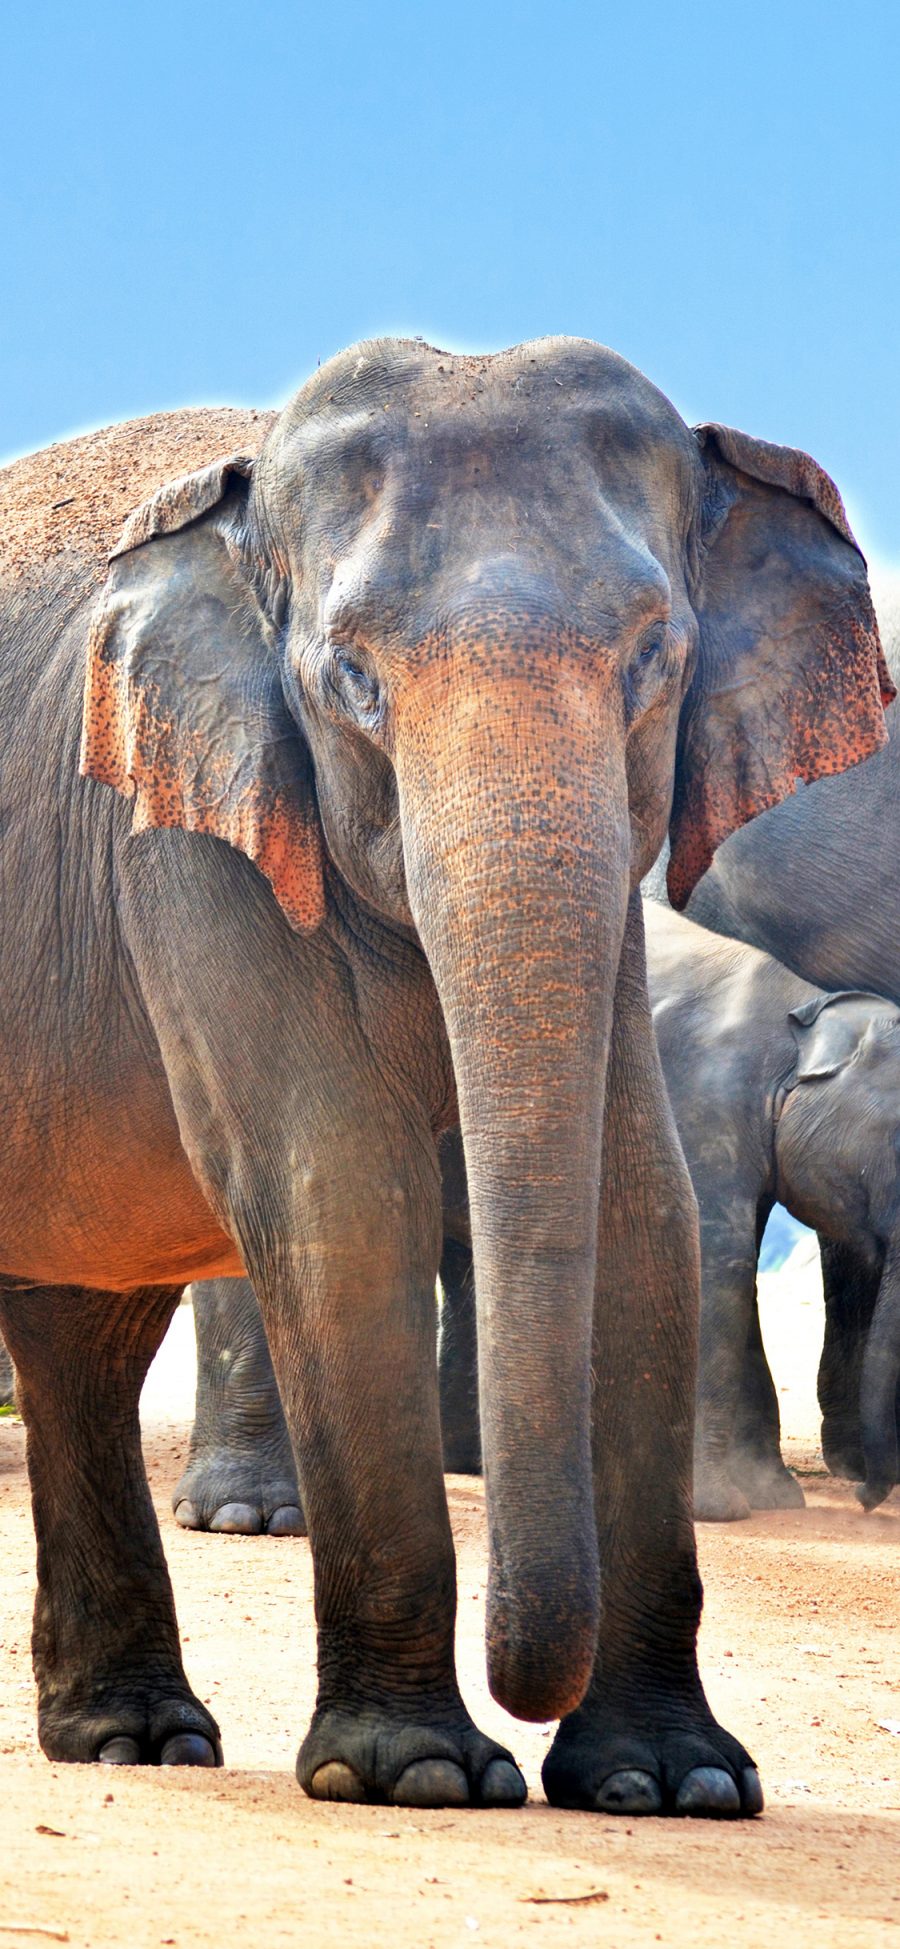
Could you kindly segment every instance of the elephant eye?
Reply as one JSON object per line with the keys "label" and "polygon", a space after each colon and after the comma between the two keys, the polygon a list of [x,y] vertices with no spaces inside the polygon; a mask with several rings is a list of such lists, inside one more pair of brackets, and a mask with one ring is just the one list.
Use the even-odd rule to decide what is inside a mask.
{"label": "elephant eye", "polygon": [[352,649],[335,648],[333,666],[335,686],[345,703],[355,712],[371,714],[377,706],[379,695],[379,688],[377,680],[364,665]]}
{"label": "elephant eye", "polygon": [[665,683],[670,669],[669,651],[671,639],[669,627],[663,621],[649,627],[634,648],[624,678],[626,706],[629,718],[633,721],[656,699]]}
{"label": "elephant eye", "polygon": [[645,669],[657,659],[663,655],[666,648],[667,639],[664,629],[660,629],[647,638],[640,646],[637,653],[637,663],[639,668]]}
{"label": "elephant eye", "polygon": [[353,688],[363,690],[370,687],[370,681],[365,672],[350,656],[339,653],[337,659],[338,666],[343,677]]}

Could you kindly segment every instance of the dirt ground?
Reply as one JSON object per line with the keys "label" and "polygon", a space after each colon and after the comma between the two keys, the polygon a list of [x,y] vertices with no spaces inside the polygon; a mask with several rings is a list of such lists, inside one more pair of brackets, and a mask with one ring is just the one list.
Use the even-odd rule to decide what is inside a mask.
{"label": "dirt ground", "polygon": [[488,1698],[483,1670],[484,1514],[481,1484],[453,1477],[448,1488],[460,1562],[459,1651],[463,1689],[479,1723],[511,1745],[529,1777],[530,1803],[521,1813],[419,1812],[312,1805],[295,1784],[292,1761],[314,1699],[310,1553],[304,1541],[187,1535],[175,1526],[168,1499],[185,1453],[194,1381],[191,1316],[182,1308],[148,1383],[143,1403],[148,1465],[173,1576],[190,1678],[221,1720],[227,1765],[224,1773],[50,1766],[37,1752],[29,1646],[34,1561],[20,1426],[0,1420],[0,1945],[66,1941],[76,1945],[273,1945],[310,1940],[424,1949],[429,1945],[601,1942],[608,1949],[658,1943],[678,1949],[784,1943],[839,1949],[900,1940],[900,1609],[900,1491],[879,1513],[863,1516],[846,1487],[825,1477],[816,1445],[814,1375],[822,1320],[815,1272],[794,1256],[785,1272],[765,1279],[764,1326],[779,1385],[789,1460],[803,1470],[808,1509],[699,1531],[706,1598],[700,1660],[713,1707],[759,1759],[768,1812],[752,1825],[622,1820],[551,1811],[542,1800],[539,1769],[552,1729],[514,1724]]}

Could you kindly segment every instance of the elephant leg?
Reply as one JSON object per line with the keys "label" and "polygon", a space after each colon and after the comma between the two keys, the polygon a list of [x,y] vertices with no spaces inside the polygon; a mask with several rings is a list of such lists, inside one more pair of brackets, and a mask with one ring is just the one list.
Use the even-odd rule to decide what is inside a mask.
{"label": "elephant leg", "polygon": [[699,1283],[698,1233],[695,1201],[666,1095],[648,1009],[641,913],[632,901],[619,974],[607,1091],[595,1325],[595,1491],[602,1570],[603,1608],[594,1674],[582,1704],[561,1723],[542,1773],[551,1803],[629,1814],[669,1812],[705,1816],[753,1814],[763,1805],[758,1775],[746,1750],[715,1722],[702,1688],[696,1661],[696,1639],[702,1598],[691,1515],[691,1474]]}
{"label": "elephant leg", "polygon": [[187,1467],[172,1496],[177,1523],[187,1529],[246,1534],[305,1535],[306,1527],[297,1486],[296,1467],[259,1308],[250,1282],[242,1279],[220,1279],[195,1283],[191,1288],[198,1357],[196,1406]]}
{"label": "elephant leg", "polygon": [[780,1443],[780,1417],[777,1393],[762,1339],[758,1306],[755,1293],[742,1366],[734,1437],[730,1459],[731,1474],[753,1509],[804,1507],[805,1499],[800,1483],[783,1462]]}
{"label": "elephant leg", "polygon": [[871,1265],[848,1243],[839,1243],[820,1235],[825,1311],[824,1338],[818,1373],[818,1396],[822,1417],[822,1445],[825,1462],[832,1475],[851,1480],[864,1480],[866,1472],[862,1449],[860,1418],[860,1384],[866,1341],[878,1295],[882,1268]]}
{"label": "elephant leg", "polygon": [[183,1670],[172,1591],[142,1459],[138,1411],[141,1386],[180,1296],[179,1290],[150,1288],[119,1295],[64,1287],[0,1292],[0,1322],[16,1366],[18,1400],[25,1425],[37,1547],[38,1584],[32,1641],[41,1746],[52,1760],[211,1765],[222,1763],[218,1726],[191,1691]]}
{"label": "elephant leg", "polygon": [[699,1521],[730,1521],[749,1517],[751,1506],[733,1471],[733,1441],[747,1341],[755,1304],[756,1232],[756,1199],[751,1187],[742,1196],[730,1183],[718,1190],[703,1187],[701,1302],[698,1375],[694,1448],[694,1516]]}
{"label": "elephant leg", "polygon": [[[506,1751],[479,1733],[461,1699],[454,1666],[455,1560],[442,1471],[436,1352],[435,1288],[442,1235],[440,1177],[431,1116],[447,1100],[443,1033],[417,953],[368,956],[338,917],[313,938],[289,930],[256,871],[225,848],[210,848],[200,876],[189,836],[166,833],[146,851],[129,940],[167,1072],[184,1147],[212,1209],[233,1238],[257,1296],[295,1457],[312,1553],[318,1642],[318,1696],[313,1720],[298,1756],[298,1778],[311,1797],[416,1805],[520,1803],[526,1784]],[[418,1024],[413,1059],[404,1069],[409,1020]],[[182,942],[203,938],[203,953],[184,953]],[[164,864],[166,904],[152,882]],[[238,880],[243,888],[240,909],[228,894]]]}
{"label": "elephant leg", "polygon": [[[479,1733],[462,1702],[454,1667],[455,1561],[442,1473],[435,1337],[435,1284],[441,1235],[440,1190],[434,1141],[415,1102],[395,1103],[361,1048],[353,1049],[349,1023],[345,1036],[336,1036],[323,1092],[307,1067],[302,1148],[296,1168],[275,1185],[267,1183],[264,1205],[256,1201],[247,1164],[258,1152],[252,1121],[240,1132],[241,1157],[230,1160],[226,1183],[249,1186],[234,1204],[232,1220],[259,1302],[294,1448],[313,1555],[318,1643],[318,1694],[314,1718],[298,1754],[297,1776],[310,1797],[413,1805],[520,1804],[525,1784],[507,1751]],[[279,1114],[269,1092],[264,1108],[271,1125]]]}
{"label": "elephant leg", "polygon": [[450,1472],[480,1474],[482,1465],[478,1395],[478,1372],[474,1277],[471,1247],[446,1237],[439,1270],[442,1293],[438,1347],[443,1467]]}
{"label": "elephant leg", "polygon": [[0,1406],[12,1406],[14,1402],[15,1386],[15,1377],[12,1363],[8,1350],[0,1338]]}

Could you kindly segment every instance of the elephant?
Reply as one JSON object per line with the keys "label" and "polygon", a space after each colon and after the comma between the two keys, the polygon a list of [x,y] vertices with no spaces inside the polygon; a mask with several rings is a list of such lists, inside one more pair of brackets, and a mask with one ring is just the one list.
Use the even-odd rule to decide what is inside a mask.
{"label": "elephant", "polygon": [[701,1592],[690,1511],[698,1265],[697,1209],[669,1109],[649,1016],[639,884],[670,831],[672,897],[685,901],[724,835],[804,779],[866,759],[881,747],[890,684],[861,558],[835,486],[809,457],[718,425],[691,430],[653,384],[607,347],[551,337],[487,357],[447,355],[417,340],[369,340],[322,365],[276,418],[188,413],[135,423],[16,464],[4,478],[0,827],[6,916],[0,971],[4,1084],[1,1327],[16,1368],[39,1545],[34,1652],[40,1743],[53,1760],[218,1764],[220,1731],[184,1675],[170,1584],[141,1459],[137,1408],[142,1378],[187,1282],[246,1274],[256,1290],[298,1466],[314,1564],[319,1694],[296,1770],[311,1797],[426,1805],[520,1805],[526,1785],[508,1752],[478,1732],[460,1696],[454,1666],[455,1569],[440,1455],[433,1298],[442,1236],[437,1136],[459,1124],[470,1194],[488,1538],[487,1667],[492,1693],[514,1716],[560,1721],[542,1773],[552,1804],[626,1813],[753,1816],[763,1801],[753,1760],[709,1710],[695,1659]]}
{"label": "elephant", "polygon": [[[829,990],[863,989],[900,1003],[900,938],[896,924],[900,889],[900,716],[895,705],[887,713],[890,743],[854,776],[826,777],[805,787],[722,844],[686,908],[696,922],[765,950],[807,981]],[[819,1372],[823,1452],[834,1474],[858,1479],[866,1474],[859,1417],[859,1386],[867,1333],[878,1298],[879,1273],[852,1245],[823,1235],[820,1240],[826,1304],[826,1331]],[[900,667],[900,578],[882,570],[874,585],[888,666],[896,677]],[[659,895],[659,878],[654,874],[653,892]]]}
{"label": "elephant", "polygon": [[826,992],[802,980],[765,953],[711,932],[650,901],[645,912],[649,996],[667,1087],[700,1210],[702,1286],[694,1488],[695,1517],[729,1521],[761,1508],[803,1505],[803,1490],[781,1461],[777,1398],[761,1343],[755,1300],[758,1245],[775,1198],[798,1218],[859,1257],[871,1271],[878,1292],[860,1373],[864,1480],[857,1492],[865,1508],[875,1507],[897,1482],[900,1348],[900,1007],[878,996],[856,992]]}

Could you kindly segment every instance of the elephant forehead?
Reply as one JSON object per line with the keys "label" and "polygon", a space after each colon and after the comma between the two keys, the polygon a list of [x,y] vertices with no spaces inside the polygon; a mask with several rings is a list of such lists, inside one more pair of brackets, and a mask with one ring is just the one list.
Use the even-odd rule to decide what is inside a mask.
{"label": "elephant forehead", "polygon": [[691,440],[688,430],[669,400],[639,371],[613,350],[589,340],[548,336],[487,355],[447,353],[418,341],[378,340],[349,348],[316,372],[286,409],[287,425],[334,405],[339,411],[356,409],[387,410],[407,397],[417,407],[490,410],[497,400],[512,393],[518,406],[559,405],[558,393],[601,396],[611,409],[617,402],[636,420],[653,423],[673,437],[678,429],[687,446]]}
{"label": "elephant forehead", "polygon": [[579,493],[579,455],[621,493],[671,501],[671,510],[685,520],[700,475],[697,445],[671,403],[635,369],[608,349],[579,340],[545,340],[480,359],[439,353],[428,347],[387,340],[343,354],[304,388],[282,415],[259,472],[260,491],[276,511],[291,499],[291,484],[376,495],[386,474],[402,475],[407,494],[413,497],[506,481],[511,487],[539,481],[543,495],[571,505]]}

